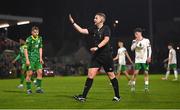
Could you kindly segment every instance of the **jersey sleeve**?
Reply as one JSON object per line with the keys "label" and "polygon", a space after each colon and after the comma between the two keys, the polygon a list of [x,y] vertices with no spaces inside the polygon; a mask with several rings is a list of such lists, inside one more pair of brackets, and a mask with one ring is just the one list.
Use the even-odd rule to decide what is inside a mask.
{"label": "jersey sleeve", "polygon": [[30,44],[30,42],[28,38],[26,40],[26,45],[25,43],[24,49],[28,49],[28,48]]}
{"label": "jersey sleeve", "polygon": [[147,39],[147,46],[150,47],[151,47],[151,45],[149,39]]}
{"label": "jersey sleeve", "polygon": [[42,37],[40,37],[40,41],[39,48],[43,48]]}
{"label": "jersey sleeve", "polygon": [[152,52],[151,45],[149,39],[147,39],[147,44],[148,54],[148,58],[151,58]]}
{"label": "jersey sleeve", "polygon": [[119,55],[120,54],[120,50],[119,48],[117,54]]}
{"label": "jersey sleeve", "polygon": [[105,37],[110,37],[111,35],[111,31],[109,27],[107,25],[104,29],[104,37],[107,36]]}

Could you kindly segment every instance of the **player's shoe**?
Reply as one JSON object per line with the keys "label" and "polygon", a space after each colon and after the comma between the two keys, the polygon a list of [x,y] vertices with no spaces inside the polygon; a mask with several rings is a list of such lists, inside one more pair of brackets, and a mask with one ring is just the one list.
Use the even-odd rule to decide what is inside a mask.
{"label": "player's shoe", "polygon": [[163,77],[164,78],[160,78],[163,80],[167,80],[167,78]]}
{"label": "player's shoe", "polygon": [[22,89],[24,87],[23,84],[21,84],[17,86],[17,88]]}
{"label": "player's shoe", "polygon": [[44,93],[43,89],[39,88],[37,88],[36,91],[36,93]]}
{"label": "player's shoe", "polygon": [[118,102],[122,99],[119,97],[118,99],[118,97],[114,97],[112,100],[112,101],[117,102]]}
{"label": "player's shoe", "polygon": [[76,95],[75,94],[74,99],[81,102],[85,102],[86,101],[86,97],[85,99],[82,95]]}
{"label": "player's shoe", "polygon": [[27,94],[32,94],[32,92],[29,88],[29,90],[27,90]]}
{"label": "player's shoe", "polygon": [[178,79],[174,78],[176,79],[171,80],[174,81],[178,81]]}

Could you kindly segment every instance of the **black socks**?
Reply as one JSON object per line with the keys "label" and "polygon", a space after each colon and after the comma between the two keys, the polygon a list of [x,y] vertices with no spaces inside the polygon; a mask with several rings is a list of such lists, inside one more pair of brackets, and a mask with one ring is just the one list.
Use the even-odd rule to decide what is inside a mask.
{"label": "black socks", "polygon": [[93,81],[93,79],[87,78],[84,89],[83,94],[82,94],[85,99],[92,85]]}
{"label": "black socks", "polygon": [[119,89],[118,80],[115,78],[111,80],[112,85],[114,89],[115,96],[118,98],[120,98],[119,93]]}

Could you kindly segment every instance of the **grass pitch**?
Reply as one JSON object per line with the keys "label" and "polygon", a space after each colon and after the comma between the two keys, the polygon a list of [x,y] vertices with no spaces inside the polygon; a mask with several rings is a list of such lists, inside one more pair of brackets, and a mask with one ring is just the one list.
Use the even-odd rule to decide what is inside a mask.
{"label": "grass pitch", "polygon": [[[35,93],[35,87],[33,87],[33,94],[29,95],[26,94],[26,90],[24,89],[21,90],[16,87],[19,83],[19,79],[12,79],[0,80],[0,108],[3,109],[7,108],[14,109],[34,109],[32,108],[41,109],[39,108],[46,109],[50,108],[53,109],[82,109],[86,108],[91,109],[95,108],[98,109],[104,108],[105,109],[129,109],[133,108],[138,109],[171,109],[169,108],[176,109],[180,109],[180,81],[174,82],[170,80],[166,81],[162,81],[160,75],[150,75],[150,92],[145,94],[144,90],[144,86],[143,75],[139,75],[136,85],[136,92],[132,94],[128,85],[128,82],[123,75],[120,80],[119,78],[120,93],[123,99],[119,102],[113,102],[111,101],[114,95],[113,91],[112,86],[109,85],[109,79],[104,75],[100,75],[95,78],[93,85],[88,95],[87,101],[83,103],[75,101],[72,97],[77,94],[81,93],[83,89],[84,83],[87,77],[83,76],[79,76],[59,77],[43,78],[43,88],[45,92],[44,94],[39,94]],[[171,80],[174,76],[170,76]]]}

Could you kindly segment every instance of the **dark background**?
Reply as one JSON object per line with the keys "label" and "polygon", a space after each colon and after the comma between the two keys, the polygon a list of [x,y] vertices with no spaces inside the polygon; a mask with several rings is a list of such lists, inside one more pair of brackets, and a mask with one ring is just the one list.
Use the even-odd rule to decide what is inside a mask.
{"label": "dark background", "polygon": [[[44,41],[44,56],[55,58],[54,57],[68,56],[78,51],[80,47],[85,46],[83,47],[88,48],[88,38],[84,38],[81,34],[77,33],[69,22],[68,19],[68,14],[71,13],[77,23],[84,27],[93,25],[93,19],[96,12],[103,12],[107,15],[107,19],[106,23],[111,27],[112,33],[111,44],[114,56],[116,53],[117,46],[116,44],[118,39],[124,42],[127,49],[129,50],[131,43],[133,39],[133,29],[137,27],[141,27],[145,29],[144,36],[151,39],[153,50],[153,63],[155,66],[162,65],[162,60],[168,56],[167,43],[171,42],[175,44],[175,48],[180,45],[180,21],[175,21],[176,16],[180,18],[180,0],[152,0],[152,24],[153,32],[151,37],[149,29],[149,10],[148,6],[149,0],[50,0],[5,0],[1,1],[0,14],[16,15],[20,16],[24,16],[39,17],[43,18],[43,24],[33,24],[21,26],[16,26],[8,28],[8,37],[14,40],[18,41],[19,38],[25,38],[30,34],[30,30],[32,25],[38,25],[40,28],[40,32],[43,37]],[[113,25],[115,20],[119,21],[115,28]],[[131,52],[129,52],[132,58],[135,55]],[[177,50],[178,56],[179,58],[179,50]]]}

